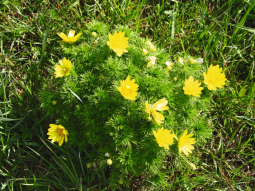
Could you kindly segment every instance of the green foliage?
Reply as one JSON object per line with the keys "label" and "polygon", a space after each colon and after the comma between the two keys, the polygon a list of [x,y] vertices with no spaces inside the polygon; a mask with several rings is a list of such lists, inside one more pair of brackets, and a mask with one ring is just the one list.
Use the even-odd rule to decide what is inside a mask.
{"label": "green foliage", "polygon": [[[179,138],[187,128],[189,133],[194,133],[198,146],[213,134],[208,113],[210,109],[211,92],[205,87],[200,97],[189,96],[184,94],[183,86],[185,80],[192,76],[197,80],[202,81],[202,74],[205,70],[201,64],[181,64],[176,61],[172,70],[168,71],[165,62],[170,60],[170,55],[158,48],[156,52],[144,55],[141,49],[149,47],[145,42],[149,39],[140,38],[138,34],[127,27],[118,26],[112,32],[107,25],[93,21],[87,25],[87,30],[83,32],[83,39],[76,44],[71,45],[62,43],[63,56],[72,61],[74,72],[67,76],[54,79],[50,83],[55,84],[51,90],[40,90],[40,99],[44,110],[53,117],[57,119],[57,123],[62,125],[69,131],[68,144],[76,145],[81,149],[85,149],[89,152],[89,148],[93,149],[100,167],[107,168],[106,159],[103,153],[110,152],[113,163],[111,167],[110,183],[113,187],[119,179],[120,174],[127,175],[132,174],[136,176],[145,175],[149,177],[148,181],[154,182],[154,185],[162,186],[166,185],[164,172],[165,166],[163,162],[167,156],[176,157],[176,163],[186,163],[187,161],[179,160],[178,153],[178,144],[176,140],[170,151],[160,148],[152,132],[157,130],[163,126],[167,129],[171,129]],[[164,98],[169,102],[169,110],[162,112],[166,118],[163,124],[159,125],[148,120],[148,115],[145,111],[145,104],[147,100],[152,104]],[[112,34],[115,30],[125,32],[125,36],[129,38],[128,52],[119,57],[107,46],[108,34]],[[138,94],[135,101],[125,99],[116,88],[120,86],[120,81],[125,79],[129,75],[139,85]],[[157,61],[153,67],[147,67],[149,56],[156,56]],[[90,34],[97,31],[98,37],[97,40]],[[57,100],[57,104],[53,105],[51,100]],[[177,77],[177,81],[173,81],[173,77]]]}

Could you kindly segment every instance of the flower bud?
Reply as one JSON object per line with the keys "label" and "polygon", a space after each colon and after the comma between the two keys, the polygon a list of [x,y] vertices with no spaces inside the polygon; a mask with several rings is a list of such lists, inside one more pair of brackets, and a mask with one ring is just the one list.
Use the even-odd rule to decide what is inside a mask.
{"label": "flower bud", "polygon": [[151,42],[148,40],[146,43],[147,45],[152,46],[153,46]]}
{"label": "flower bud", "polygon": [[92,36],[97,37],[97,33],[96,32],[92,32]]}
{"label": "flower bud", "polygon": [[106,157],[110,157],[111,156],[110,153],[106,152],[105,155]]}
{"label": "flower bud", "polygon": [[183,66],[184,64],[184,62],[182,57],[178,57],[178,62],[182,64]]}
{"label": "flower bud", "polygon": [[196,63],[194,59],[192,58],[191,58],[187,60],[186,64],[192,64]]}
{"label": "flower bud", "polygon": [[204,62],[203,59],[204,58],[199,58],[195,60],[193,60],[197,63],[202,64]]}
{"label": "flower bud", "polygon": [[92,165],[94,168],[97,168],[97,166],[96,162],[93,162]]}
{"label": "flower bud", "polygon": [[172,62],[166,61],[166,63],[165,63],[167,66],[167,70],[172,70],[173,64]]}
{"label": "flower bud", "polygon": [[48,89],[48,85],[47,84],[43,84],[43,89],[47,90]]}
{"label": "flower bud", "polygon": [[143,53],[145,56],[148,52],[146,49],[143,49]]}
{"label": "flower bud", "polygon": [[92,163],[87,163],[87,168],[91,168],[92,167]]}
{"label": "flower bud", "polygon": [[190,162],[189,163],[189,164],[193,170],[196,170],[196,168],[195,164],[194,164]]}
{"label": "flower bud", "polygon": [[148,61],[147,67],[151,67],[151,66],[155,65],[156,59],[156,57],[154,56],[150,56],[149,59],[149,63]]}
{"label": "flower bud", "polygon": [[56,105],[57,104],[57,100],[52,100],[52,105]]}
{"label": "flower bud", "polygon": [[120,177],[119,184],[123,184],[123,179],[121,178]]}
{"label": "flower bud", "polygon": [[112,165],[112,160],[110,159],[108,159],[107,162],[108,165]]}
{"label": "flower bud", "polygon": [[156,50],[156,49],[152,44],[150,47],[150,51],[153,52],[157,51]]}
{"label": "flower bud", "polygon": [[172,79],[175,81],[177,81],[177,78],[175,77]]}

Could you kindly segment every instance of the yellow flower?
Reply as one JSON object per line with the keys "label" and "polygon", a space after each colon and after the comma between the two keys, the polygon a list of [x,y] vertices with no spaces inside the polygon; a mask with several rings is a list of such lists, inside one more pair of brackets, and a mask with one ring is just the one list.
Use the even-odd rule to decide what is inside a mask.
{"label": "yellow flower", "polygon": [[145,43],[150,46],[150,50],[151,52],[155,52],[156,50],[155,46],[149,41],[149,40]]}
{"label": "yellow flower", "polygon": [[150,51],[153,52],[157,51],[156,50],[155,46],[151,45],[150,47]]}
{"label": "yellow flower", "polygon": [[190,138],[194,135],[192,134],[187,135],[188,131],[186,129],[185,131],[181,137],[180,138],[178,142],[178,145],[179,153],[182,153],[183,152],[187,157],[189,153],[192,153],[192,150],[195,148],[191,145],[196,143],[195,138]]}
{"label": "yellow flower", "polygon": [[155,135],[156,140],[160,147],[163,147],[169,150],[169,144],[173,144],[173,140],[175,136],[175,134],[170,134],[171,132],[171,130],[164,129],[163,126],[160,130],[159,128],[157,132],[155,131],[153,131],[154,137]]}
{"label": "yellow flower", "polygon": [[125,52],[129,52],[126,49],[128,46],[129,48],[128,43],[128,39],[130,38],[126,37],[123,36],[125,36],[125,32],[119,32],[118,34],[116,30],[115,33],[113,35],[109,34],[109,41],[107,41],[107,44],[110,48],[111,49],[119,56],[120,56]]}
{"label": "yellow flower", "polygon": [[154,56],[150,56],[149,59],[149,63],[148,61],[147,67],[151,67],[151,66],[155,65],[156,59],[156,57]]}
{"label": "yellow flower", "polygon": [[52,139],[52,143],[54,142],[58,142],[60,147],[62,145],[64,140],[65,140],[66,143],[67,141],[67,135],[69,135],[67,130],[61,125],[49,124],[50,128],[47,130],[50,131],[46,134],[50,136],[49,137],[48,139]]}
{"label": "yellow flower", "polygon": [[146,49],[143,49],[143,53],[145,56],[148,52]]}
{"label": "yellow flower", "polygon": [[222,72],[222,68],[219,68],[219,65],[214,66],[212,65],[211,64],[206,74],[205,72],[203,73],[204,77],[204,82],[207,86],[209,90],[215,90],[218,88],[216,87],[222,88],[224,84],[225,86],[225,81],[227,80],[224,73],[220,73]]}
{"label": "yellow flower", "polygon": [[192,95],[198,97],[200,97],[201,92],[203,89],[203,87],[198,87],[202,84],[197,81],[199,80],[194,81],[194,79],[191,75],[188,80],[187,78],[185,81],[185,86],[183,88],[185,94],[188,95]]}
{"label": "yellow flower", "polygon": [[135,83],[135,79],[131,80],[130,81],[130,76],[128,75],[126,79],[126,80],[121,81],[121,86],[116,88],[118,89],[118,90],[122,95],[125,99],[135,100],[138,93],[137,92],[139,85]]}
{"label": "yellow flower", "polygon": [[62,38],[62,39],[64,42],[71,43],[75,42],[79,39],[78,38],[83,34],[79,33],[75,36],[75,30],[70,30],[68,36],[68,37],[62,32],[57,34]]}
{"label": "yellow flower", "polygon": [[146,43],[147,45],[152,46],[152,43],[148,40]]}
{"label": "yellow flower", "polygon": [[159,111],[168,110],[169,108],[170,107],[166,106],[168,103],[168,101],[164,99],[161,99],[158,101],[153,105],[149,104],[147,100],[145,104],[146,108],[145,113],[146,111],[149,115],[149,120],[151,120],[150,114],[151,116],[151,113],[155,121],[159,126],[161,122],[162,123],[165,118],[164,118],[163,114],[162,114],[158,112],[157,113],[157,109]]}
{"label": "yellow flower", "polygon": [[59,61],[60,65],[56,65],[55,67],[55,71],[54,73],[56,78],[61,77],[65,75],[69,75],[70,74],[71,66],[72,68],[71,61],[67,59],[64,57],[63,61],[59,60],[61,61]]}
{"label": "yellow flower", "polygon": [[167,70],[171,70],[173,67],[173,63],[168,61],[167,60],[165,64],[167,65]]}

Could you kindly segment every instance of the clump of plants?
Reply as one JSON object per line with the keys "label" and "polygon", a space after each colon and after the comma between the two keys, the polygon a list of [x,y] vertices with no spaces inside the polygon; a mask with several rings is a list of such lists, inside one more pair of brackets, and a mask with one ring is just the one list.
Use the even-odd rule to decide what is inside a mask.
{"label": "clump of plants", "polygon": [[[212,91],[224,87],[226,79],[218,65],[206,69],[201,58],[194,58],[190,56],[170,55],[152,43],[150,39],[140,38],[139,34],[124,26],[117,26],[112,30],[105,24],[94,21],[88,24],[86,30],[79,33],[75,36],[75,31],[70,31],[68,37],[63,33],[58,34],[63,40],[60,47],[63,53],[61,60],[52,67],[51,74],[54,78],[48,81],[48,88],[40,91],[40,99],[44,110],[56,120],[55,124],[49,124],[48,136],[54,142],[58,142],[59,146],[63,144],[74,145],[90,154],[94,160],[87,158],[88,168],[110,168],[109,182],[112,187],[116,188],[129,185],[129,175],[145,177],[148,183],[152,182],[151,186],[160,187],[168,186],[165,174],[172,169],[181,169],[190,168],[195,171],[197,161],[195,157],[196,148],[212,136],[212,126],[209,115],[211,108],[210,103]],[[163,162],[170,158],[174,158],[174,164]]]}

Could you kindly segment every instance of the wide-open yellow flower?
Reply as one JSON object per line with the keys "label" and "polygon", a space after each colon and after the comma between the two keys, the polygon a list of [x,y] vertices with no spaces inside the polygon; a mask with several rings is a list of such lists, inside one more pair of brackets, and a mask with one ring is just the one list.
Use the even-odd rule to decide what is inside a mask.
{"label": "wide-open yellow flower", "polygon": [[154,137],[155,135],[156,140],[160,147],[163,147],[169,150],[169,144],[173,144],[173,140],[175,136],[175,134],[171,134],[171,130],[165,129],[163,127],[160,129],[157,130],[159,131],[153,131]]}
{"label": "wide-open yellow flower", "polygon": [[194,135],[192,134],[187,135],[188,131],[186,129],[185,131],[181,137],[180,137],[178,141],[178,145],[179,153],[182,153],[183,152],[187,157],[189,153],[192,153],[192,150],[195,148],[191,145],[196,143],[195,138],[190,138]]}
{"label": "wide-open yellow flower", "polygon": [[161,99],[158,101],[153,105],[149,104],[147,100],[145,104],[146,108],[145,113],[146,111],[149,115],[149,120],[151,120],[150,114],[151,116],[151,113],[155,121],[159,126],[161,122],[162,124],[165,118],[162,113],[156,112],[159,111],[168,110],[169,108],[170,107],[166,106],[168,103],[168,101],[164,99]]}
{"label": "wide-open yellow flower", "polygon": [[52,139],[52,143],[54,142],[58,142],[60,147],[62,145],[64,140],[65,140],[66,143],[67,141],[67,135],[69,135],[67,130],[61,125],[50,124],[50,129],[49,127],[47,135],[49,135],[49,138],[47,139]]}
{"label": "wide-open yellow flower", "polygon": [[199,80],[194,81],[194,79],[191,75],[188,80],[187,78],[185,81],[185,86],[183,88],[185,94],[188,95],[192,95],[198,97],[200,97],[201,92],[203,89],[204,88],[199,86],[202,84],[197,81]]}
{"label": "wide-open yellow flower", "polygon": [[55,71],[54,73],[56,78],[61,77],[65,75],[69,75],[70,73],[70,71],[72,67],[71,61],[67,59],[64,56],[63,61],[61,60],[59,60],[60,65],[59,63],[59,65],[55,65]]}
{"label": "wide-open yellow flower", "polygon": [[224,84],[225,86],[225,81],[227,80],[224,73],[220,73],[222,72],[222,68],[219,68],[219,65],[214,66],[212,65],[211,64],[206,74],[205,72],[203,73],[204,77],[204,82],[207,86],[209,90],[215,90],[218,88],[216,87],[222,88]]}
{"label": "wide-open yellow flower", "polygon": [[62,38],[63,41],[69,43],[73,43],[77,41],[78,39],[82,34],[83,33],[78,33],[75,37],[75,30],[70,30],[68,36],[67,36],[62,32],[57,34]]}
{"label": "wide-open yellow flower", "polygon": [[107,41],[107,44],[110,48],[111,49],[119,56],[121,56],[124,52],[128,52],[126,48],[129,47],[128,44],[128,39],[130,38],[126,37],[123,36],[125,36],[125,32],[119,32],[118,34],[116,30],[115,32],[112,36],[112,34],[109,34],[109,41]]}
{"label": "wide-open yellow flower", "polygon": [[121,86],[116,88],[118,89],[118,90],[122,95],[125,99],[136,100],[136,97],[138,93],[137,92],[139,85],[135,83],[135,79],[130,80],[130,76],[128,75],[126,79],[127,80],[122,80],[121,82]]}

